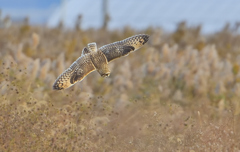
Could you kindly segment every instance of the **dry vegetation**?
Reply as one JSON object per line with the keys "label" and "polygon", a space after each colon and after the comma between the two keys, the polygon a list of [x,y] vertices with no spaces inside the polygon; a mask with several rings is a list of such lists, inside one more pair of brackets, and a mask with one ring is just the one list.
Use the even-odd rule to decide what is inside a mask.
{"label": "dry vegetation", "polygon": [[[27,25],[15,26],[0,30],[0,151],[32,151],[50,151],[54,152],[77,151],[110,151],[114,152],[137,151],[157,151],[161,152],[176,151],[188,151],[192,152],[203,151],[233,151],[238,152],[240,148],[240,98],[240,36],[227,28],[218,33],[204,36],[200,34],[200,27],[192,28],[186,27],[182,23],[174,33],[164,33],[160,30],[150,28],[144,31],[135,31],[126,27],[123,31],[111,31],[90,29],[85,31],[79,29],[70,31],[62,30],[61,27],[50,29],[43,27],[34,27]],[[61,73],[76,59],[80,56],[82,48],[89,42],[97,42],[98,46],[124,39],[138,33],[145,33],[151,35],[151,39],[146,46],[126,57],[110,62],[111,74],[110,78],[102,78],[97,72],[93,72],[81,82],[64,91],[52,91],[52,85],[57,76]]]}

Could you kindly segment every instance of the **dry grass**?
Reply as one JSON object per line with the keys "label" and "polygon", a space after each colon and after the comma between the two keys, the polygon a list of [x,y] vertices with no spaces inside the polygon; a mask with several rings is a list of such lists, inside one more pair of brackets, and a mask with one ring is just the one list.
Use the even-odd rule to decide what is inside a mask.
{"label": "dry grass", "polygon": [[[239,122],[240,104],[240,75],[239,71],[240,61],[240,37],[227,29],[215,34],[204,36],[200,34],[200,27],[194,28],[188,28],[182,23],[174,33],[164,33],[158,29],[148,29],[144,31],[135,31],[126,27],[123,31],[87,30],[64,31],[60,28],[50,29],[43,27],[33,27],[28,25],[14,26],[7,29],[0,29],[0,133],[0,151],[117,151],[207,151],[240,151],[240,126]],[[110,63],[111,73],[109,78],[101,78],[97,72],[92,73],[81,82],[64,91],[52,91],[52,85],[57,76],[61,73],[76,59],[80,56],[82,48],[89,42],[96,42],[99,46],[131,36],[138,33],[145,33],[151,35],[149,43],[139,51]]]}

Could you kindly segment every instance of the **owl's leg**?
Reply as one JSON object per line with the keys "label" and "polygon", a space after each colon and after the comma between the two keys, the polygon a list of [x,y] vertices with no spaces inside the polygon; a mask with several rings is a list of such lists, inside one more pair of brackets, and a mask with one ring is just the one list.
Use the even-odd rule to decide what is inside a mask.
{"label": "owl's leg", "polygon": [[96,52],[97,50],[97,45],[94,41],[93,43],[89,43],[88,46],[83,48],[81,56],[83,56],[93,51]]}
{"label": "owl's leg", "polygon": [[87,48],[85,46],[82,51],[81,57],[82,56],[83,56],[91,52],[92,51]]}

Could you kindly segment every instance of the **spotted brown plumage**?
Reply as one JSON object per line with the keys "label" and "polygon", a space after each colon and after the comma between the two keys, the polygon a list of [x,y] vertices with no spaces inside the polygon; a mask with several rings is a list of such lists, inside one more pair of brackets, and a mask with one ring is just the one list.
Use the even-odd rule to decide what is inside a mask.
{"label": "spotted brown plumage", "polygon": [[65,89],[71,86],[77,82],[82,80],[86,75],[95,70],[95,68],[92,62],[90,57],[90,53],[85,54],[87,55],[83,55],[80,57],[66,70],[58,77],[53,85],[53,89],[58,90]]}
{"label": "spotted brown plumage", "polygon": [[149,37],[149,36],[144,34],[140,34],[128,38],[121,41],[116,42],[103,46],[99,48],[99,51],[102,51],[106,57],[108,61],[109,62],[113,60],[122,56],[125,56],[129,54],[130,52],[135,51],[141,47],[148,41]]}
{"label": "spotted brown plumage", "polygon": [[77,82],[79,82],[83,80],[85,76],[89,74],[91,72],[97,70],[98,73],[103,77],[107,77],[110,75],[110,71],[108,67],[108,62],[109,62],[117,58],[124,56],[126,56],[131,52],[135,51],[140,48],[148,41],[149,37],[148,35],[144,34],[140,34],[128,38],[121,41],[119,41],[103,46],[98,49],[96,43],[89,43],[87,47],[84,48],[80,57],[66,70],[58,77],[53,85],[53,89],[58,90],[65,89],[73,85]]}

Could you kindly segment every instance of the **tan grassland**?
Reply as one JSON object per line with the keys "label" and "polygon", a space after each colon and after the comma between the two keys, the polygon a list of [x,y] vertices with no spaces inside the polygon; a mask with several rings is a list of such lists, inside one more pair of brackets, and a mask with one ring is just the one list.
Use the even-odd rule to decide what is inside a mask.
{"label": "tan grassland", "polygon": [[[93,151],[108,152],[146,152],[198,152],[202,151],[211,152],[215,151],[240,152],[240,35],[227,27],[217,33],[206,35],[200,33],[201,27],[187,27],[181,23],[174,33],[167,33],[159,29],[149,28],[142,31],[136,31],[127,27],[120,31],[111,31],[100,29],[79,30],[63,30],[61,26],[51,29],[45,27],[31,26],[25,24],[0,29],[0,151],[19,152],[40,152],[44,151],[49,152]],[[110,63],[111,75],[107,78],[103,78],[96,72],[91,73],[81,82],[68,89],[61,91],[52,90],[52,85],[56,78],[74,61],[81,55],[82,48],[91,42],[96,42],[99,47],[103,45],[117,41],[139,33],[145,33],[151,36],[149,42],[142,48],[126,57],[120,58]]]}

